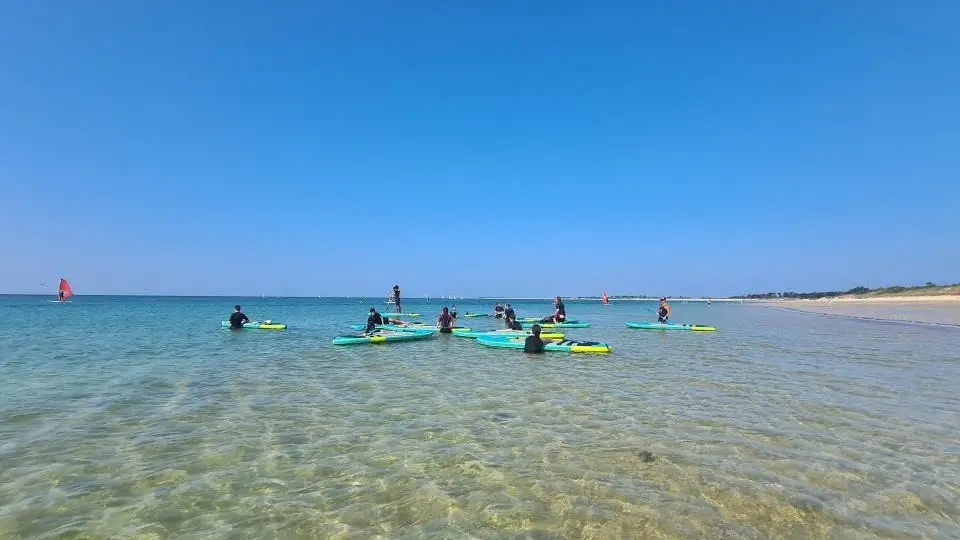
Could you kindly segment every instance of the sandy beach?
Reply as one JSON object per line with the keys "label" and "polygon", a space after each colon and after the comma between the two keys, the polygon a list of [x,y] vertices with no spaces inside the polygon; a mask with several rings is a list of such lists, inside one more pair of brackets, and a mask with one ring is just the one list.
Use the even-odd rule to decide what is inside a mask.
{"label": "sandy beach", "polygon": [[827,315],[853,317],[870,319],[960,326],[960,295],[944,295],[942,296],[896,296],[869,298],[842,298],[811,300],[789,300],[752,302],[770,307]]}

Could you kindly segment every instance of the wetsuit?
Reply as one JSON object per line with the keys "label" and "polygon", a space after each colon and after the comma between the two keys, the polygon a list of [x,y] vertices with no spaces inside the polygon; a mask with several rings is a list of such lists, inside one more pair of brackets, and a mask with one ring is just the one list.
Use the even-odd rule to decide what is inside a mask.
{"label": "wetsuit", "polygon": [[457,318],[457,312],[455,307],[451,312],[450,311],[451,315],[454,319]]}
{"label": "wetsuit", "polygon": [[242,329],[244,323],[249,322],[249,320],[247,316],[241,312],[234,312],[230,317],[230,325],[231,329]]}
{"label": "wetsuit", "polygon": [[453,324],[453,318],[450,313],[441,313],[438,319],[438,324],[441,333],[451,333]]}
{"label": "wetsuit", "polygon": [[557,322],[562,322],[566,321],[565,307],[562,301],[557,303],[556,308],[557,312],[556,313]]}
{"label": "wetsuit", "polygon": [[661,305],[658,309],[658,322],[662,323],[666,323],[669,319],[667,309],[665,305]]}
{"label": "wetsuit", "polygon": [[398,314],[402,312],[401,307],[401,295],[399,287],[394,287],[393,290],[395,307]]}
{"label": "wetsuit", "polygon": [[382,316],[377,312],[376,312],[368,316],[367,324],[365,328],[365,333],[370,333],[375,330],[376,326],[384,324]]}
{"label": "wetsuit", "polygon": [[58,294],[58,299],[59,301],[63,301],[65,296],[65,293],[62,289]]}
{"label": "wetsuit", "polygon": [[508,329],[512,330],[521,331],[523,330],[522,324],[514,319],[512,320],[508,320],[506,324]]}
{"label": "wetsuit", "polygon": [[495,309],[495,317],[499,319],[504,317],[504,310],[503,306],[496,306]]}
{"label": "wetsuit", "polygon": [[511,315],[515,316],[515,313],[512,307],[508,307],[504,309],[503,313],[503,317],[507,319],[508,319],[512,316]]}
{"label": "wetsuit", "polygon": [[539,336],[535,335],[531,335],[526,338],[524,346],[524,352],[529,353],[542,353],[544,350],[544,342]]}

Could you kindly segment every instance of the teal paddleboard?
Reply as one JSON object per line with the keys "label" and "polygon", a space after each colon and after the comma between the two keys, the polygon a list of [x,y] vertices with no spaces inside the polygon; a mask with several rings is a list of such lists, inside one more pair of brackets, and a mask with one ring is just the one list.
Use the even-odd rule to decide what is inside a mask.
{"label": "teal paddleboard", "polygon": [[378,344],[405,341],[419,340],[432,337],[434,333],[425,331],[415,332],[406,332],[380,331],[370,336],[362,335],[349,335],[336,337],[333,341],[334,345]]}
{"label": "teal paddleboard", "polygon": [[[288,326],[283,323],[269,322],[271,323],[251,321],[243,324],[243,329],[251,329],[274,330],[285,330]],[[229,321],[221,321],[222,327],[227,328],[231,326]]]}
{"label": "teal paddleboard", "polygon": [[590,328],[591,323],[568,322],[560,323],[548,323],[530,322],[526,322],[521,325],[525,328],[531,328],[534,324],[538,325],[542,328]]}
{"label": "teal paddleboard", "polygon": [[[375,327],[376,329],[393,331],[398,332],[416,332],[423,331],[431,333],[439,333],[439,329],[435,326],[418,324],[413,324],[408,326],[386,325],[379,325]],[[350,327],[355,330],[364,330],[367,326],[364,324],[355,324]],[[470,331],[470,328],[460,327],[455,326],[453,330]]]}
{"label": "teal paddleboard", "polygon": [[707,332],[716,330],[716,328],[712,326],[702,325],[691,325],[666,323],[630,322],[626,322],[626,327],[637,329],[660,330],[682,330]]}
{"label": "teal paddleboard", "polygon": [[[476,331],[454,330],[453,335],[457,337],[471,338],[504,336],[513,338],[520,337],[524,338],[533,334],[528,331],[505,330],[485,331]],[[559,340],[565,337],[563,333],[555,332],[541,332],[541,339],[555,339]]]}
{"label": "teal paddleboard", "polygon": [[[568,340],[555,343],[551,342],[546,343],[544,347],[544,351],[553,352],[586,353],[600,354],[612,352],[612,348],[606,343],[602,342],[576,341]],[[525,338],[512,338],[504,336],[479,336],[476,341],[480,344],[488,347],[512,349],[523,349],[525,344]]]}

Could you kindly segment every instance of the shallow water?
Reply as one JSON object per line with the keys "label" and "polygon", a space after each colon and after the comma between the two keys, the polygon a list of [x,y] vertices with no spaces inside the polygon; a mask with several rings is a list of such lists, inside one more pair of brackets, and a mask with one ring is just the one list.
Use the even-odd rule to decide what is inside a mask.
{"label": "shallow water", "polygon": [[881,302],[868,302],[792,301],[763,304],[769,307],[843,317],[917,323],[960,327],[960,303],[952,301],[938,302],[935,296],[925,301]]}
{"label": "shallow water", "polygon": [[[960,330],[821,317],[742,305],[674,304],[676,322],[716,324],[716,334],[630,330],[622,322],[650,318],[653,304],[626,302],[607,307],[567,302],[570,317],[594,322],[591,329],[567,331],[568,337],[609,341],[615,354],[603,356],[542,355],[483,348],[467,339],[442,336],[429,341],[377,346],[332,347],[330,340],[364,318],[367,306],[356,302],[309,299],[242,299],[247,315],[288,322],[288,332],[220,330],[234,299],[79,297],[70,305],[49,304],[44,298],[0,296],[0,538],[877,538],[960,538]],[[516,303],[520,317],[548,312],[547,303]],[[425,314],[437,312],[437,302],[404,307]],[[460,312],[481,310],[481,304],[461,301]],[[474,328],[494,327],[494,319],[467,322]]]}

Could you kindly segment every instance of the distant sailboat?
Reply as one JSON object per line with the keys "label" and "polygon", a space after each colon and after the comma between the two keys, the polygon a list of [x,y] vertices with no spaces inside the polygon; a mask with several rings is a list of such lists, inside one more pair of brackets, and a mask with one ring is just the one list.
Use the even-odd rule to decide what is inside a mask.
{"label": "distant sailboat", "polygon": [[606,292],[605,289],[602,294],[601,301],[602,305],[608,305],[610,304],[609,297]]}
{"label": "distant sailboat", "polygon": [[58,289],[57,300],[53,300],[50,302],[61,303],[70,303],[69,298],[73,296],[73,293],[68,281],[61,277]]}

